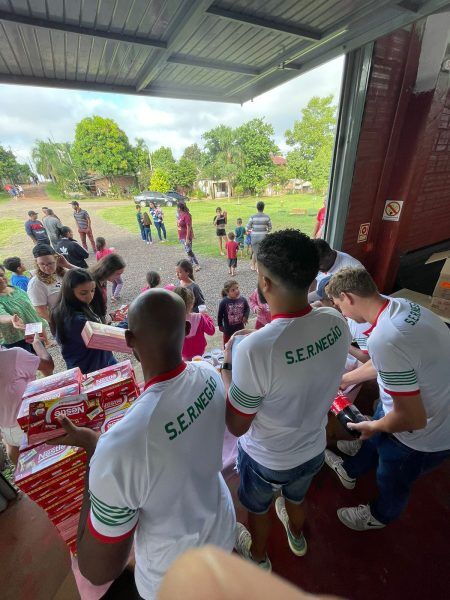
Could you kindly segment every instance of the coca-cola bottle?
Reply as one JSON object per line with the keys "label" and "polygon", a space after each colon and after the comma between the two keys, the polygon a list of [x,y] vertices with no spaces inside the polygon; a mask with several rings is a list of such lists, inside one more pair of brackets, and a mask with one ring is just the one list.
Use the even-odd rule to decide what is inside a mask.
{"label": "coca-cola bottle", "polygon": [[361,434],[359,431],[347,428],[348,423],[357,423],[368,420],[350,401],[348,397],[341,393],[339,393],[335,398],[331,406],[330,410],[337,418],[346,431],[355,438],[359,438]]}

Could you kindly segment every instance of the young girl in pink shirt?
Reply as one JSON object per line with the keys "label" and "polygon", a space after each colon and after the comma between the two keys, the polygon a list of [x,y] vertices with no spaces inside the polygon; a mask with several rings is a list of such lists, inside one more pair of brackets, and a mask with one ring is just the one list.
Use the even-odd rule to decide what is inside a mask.
{"label": "young girl in pink shirt", "polygon": [[205,312],[193,313],[192,309],[194,305],[194,294],[189,288],[178,286],[173,291],[181,297],[185,303],[186,307],[186,320],[190,322],[191,326],[190,332],[185,338],[182,351],[182,356],[184,360],[190,361],[195,356],[199,356],[203,355],[207,345],[205,334],[210,335],[214,335],[215,331],[215,326],[211,317]]}
{"label": "young girl in pink shirt", "polygon": [[250,308],[257,316],[255,327],[256,330],[263,328],[267,324],[271,322],[271,316],[268,304],[261,302],[257,289],[255,289],[249,297],[248,300]]}
{"label": "young girl in pink shirt", "polygon": [[[99,261],[104,257],[111,254],[115,253],[115,248],[109,248],[106,246],[106,242],[105,238],[101,237],[97,237],[95,241],[96,249],[96,260]],[[121,276],[120,276],[112,282],[112,292],[111,301],[116,302],[120,300],[120,294],[122,290],[123,286],[123,281]]]}

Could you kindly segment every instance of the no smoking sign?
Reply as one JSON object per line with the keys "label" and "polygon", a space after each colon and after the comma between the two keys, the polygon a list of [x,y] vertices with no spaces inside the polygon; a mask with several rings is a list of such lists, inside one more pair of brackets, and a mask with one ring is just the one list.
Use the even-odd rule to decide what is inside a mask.
{"label": "no smoking sign", "polygon": [[403,205],[403,201],[399,200],[386,200],[384,208],[383,215],[382,219],[388,221],[399,221]]}

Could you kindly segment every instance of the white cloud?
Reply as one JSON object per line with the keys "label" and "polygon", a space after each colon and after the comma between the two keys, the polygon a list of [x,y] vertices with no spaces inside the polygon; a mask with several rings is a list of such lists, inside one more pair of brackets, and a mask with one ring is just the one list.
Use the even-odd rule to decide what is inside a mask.
{"label": "white cloud", "polygon": [[270,91],[241,106],[222,103],[188,101],[159,98],[149,98],[22,86],[0,85],[1,108],[0,117],[0,144],[11,148],[21,161],[29,160],[34,140],[50,138],[56,141],[69,141],[73,139],[76,123],[85,117],[95,114],[114,119],[133,142],[136,137],[143,137],[152,149],[163,145],[170,146],[177,158],[186,146],[195,142],[201,144],[201,133],[222,123],[235,127],[254,117],[263,117],[274,126],[276,142],[282,150],[286,149],[284,133],[300,115],[301,110],[313,95],[334,94],[337,102],[339,95],[343,58],[341,57]]}

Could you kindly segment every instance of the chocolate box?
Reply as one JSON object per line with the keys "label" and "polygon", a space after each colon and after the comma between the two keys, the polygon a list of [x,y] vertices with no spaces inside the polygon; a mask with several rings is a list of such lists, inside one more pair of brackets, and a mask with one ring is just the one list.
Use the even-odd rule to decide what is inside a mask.
{"label": "chocolate box", "polygon": [[64,387],[51,390],[36,396],[32,396],[23,400],[17,417],[17,421],[24,432],[28,432],[29,416],[29,407],[32,401],[44,401],[59,398],[70,396],[77,396],[80,392],[80,387],[78,383],[73,383]]}
{"label": "chocolate box", "polygon": [[127,344],[125,338],[125,330],[114,326],[88,321],[85,325],[82,331],[82,338],[87,348],[114,351],[124,353],[132,354],[132,349]]}
{"label": "chocolate box", "polygon": [[135,376],[131,361],[127,360],[115,365],[87,374],[82,384],[82,392],[87,395],[89,399],[98,399],[101,407],[105,410],[117,409],[120,405],[136,398],[139,394],[139,390],[135,380]]}
{"label": "chocolate box", "polygon": [[78,392],[82,379],[82,374],[79,368],[77,367],[72,369],[30,382],[27,387],[23,395],[23,399],[33,396],[41,394],[73,384],[78,385]]}

